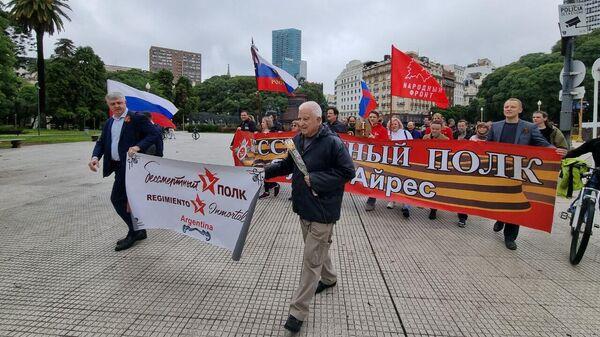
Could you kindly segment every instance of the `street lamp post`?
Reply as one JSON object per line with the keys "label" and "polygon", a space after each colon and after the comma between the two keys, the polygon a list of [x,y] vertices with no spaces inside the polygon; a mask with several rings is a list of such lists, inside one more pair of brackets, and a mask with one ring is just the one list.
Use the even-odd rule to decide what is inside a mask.
{"label": "street lamp post", "polygon": [[539,99],[537,103],[538,107],[538,111],[542,111],[541,110],[542,101],[540,100]]}
{"label": "street lamp post", "polygon": [[484,109],[482,106],[480,109],[480,118],[481,122],[484,122],[484,117],[483,112],[484,114]]}

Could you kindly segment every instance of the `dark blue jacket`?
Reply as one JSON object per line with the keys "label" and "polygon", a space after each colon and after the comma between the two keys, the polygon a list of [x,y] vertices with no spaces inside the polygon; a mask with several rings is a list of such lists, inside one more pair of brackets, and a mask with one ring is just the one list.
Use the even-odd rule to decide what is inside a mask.
{"label": "dark blue jacket", "polygon": [[348,127],[347,125],[336,120],[334,123],[327,122],[326,125],[333,131],[337,133],[347,133],[348,131]]}
{"label": "dark blue jacket", "polygon": [[[161,136],[157,129],[149,120],[146,116],[129,110],[122,128],[118,146],[118,151],[120,160],[123,164],[127,158],[127,152],[129,148],[137,145],[143,154],[150,146],[156,143]],[[103,177],[109,176],[113,170],[110,164],[111,159],[111,129],[114,119],[109,117],[103,128],[102,133],[95,145],[92,156],[100,159],[104,156],[103,163]]]}
{"label": "dark blue jacket", "polygon": [[273,163],[265,168],[265,178],[270,178],[278,176],[283,176],[293,173],[292,180],[292,201],[293,211],[299,215],[303,220],[325,223],[334,223],[339,219],[345,184],[355,176],[355,169],[353,161],[341,139],[325,125],[322,125],[317,136],[304,152],[304,137],[300,134],[296,135],[293,140],[307,167],[312,188],[318,196],[314,196],[304,180],[304,176],[297,167],[289,154],[283,161]]}

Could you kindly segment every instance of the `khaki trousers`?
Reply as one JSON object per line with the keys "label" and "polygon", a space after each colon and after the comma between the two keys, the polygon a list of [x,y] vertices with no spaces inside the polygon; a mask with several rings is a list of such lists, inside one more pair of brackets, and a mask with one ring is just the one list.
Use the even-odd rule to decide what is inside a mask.
{"label": "khaki trousers", "polygon": [[305,321],[309,313],[309,309],[310,303],[314,296],[319,280],[328,285],[336,282],[337,278],[328,251],[330,246],[334,223],[327,224],[300,219],[304,243],[304,247],[303,262],[300,283],[293,297],[290,307],[290,314],[301,321]]}

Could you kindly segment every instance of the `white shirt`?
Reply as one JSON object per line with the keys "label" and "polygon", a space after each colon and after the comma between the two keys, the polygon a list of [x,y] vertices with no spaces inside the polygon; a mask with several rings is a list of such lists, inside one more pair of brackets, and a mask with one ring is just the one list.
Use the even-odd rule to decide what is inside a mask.
{"label": "white shirt", "polygon": [[391,131],[390,129],[389,133],[390,139],[394,141],[399,140],[412,140],[413,138],[411,134],[406,130],[404,129],[400,129],[396,131]]}
{"label": "white shirt", "polygon": [[111,157],[113,161],[120,161],[118,150],[118,143],[119,145],[121,131],[125,120],[125,116],[129,113],[127,107],[125,111],[120,117],[112,116],[113,120],[111,127]]}

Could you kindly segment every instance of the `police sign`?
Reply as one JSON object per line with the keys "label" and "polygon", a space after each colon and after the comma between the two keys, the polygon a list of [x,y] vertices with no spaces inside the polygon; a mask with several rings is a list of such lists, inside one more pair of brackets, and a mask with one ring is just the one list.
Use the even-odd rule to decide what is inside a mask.
{"label": "police sign", "polygon": [[564,5],[559,5],[559,25],[562,37],[576,36],[586,34],[590,31],[588,31],[585,9],[585,4],[566,4]]}

